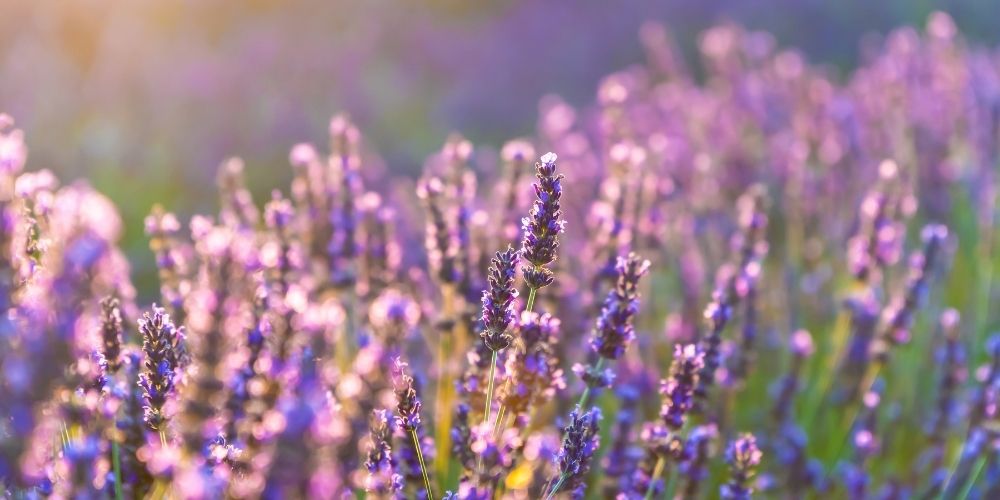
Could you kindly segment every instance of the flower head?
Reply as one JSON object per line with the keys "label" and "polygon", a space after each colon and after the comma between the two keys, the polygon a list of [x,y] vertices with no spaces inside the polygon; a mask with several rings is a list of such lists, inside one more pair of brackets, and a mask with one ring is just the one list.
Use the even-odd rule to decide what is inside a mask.
{"label": "flower head", "polygon": [[561,447],[556,458],[557,464],[566,489],[572,491],[582,484],[585,477],[590,468],[592,459],[599,445],[599,422],[602,418],[600,410],[595,406],[584,413],[578,406],[570,415],[570,421],[565,428]]}
{"label": "flower head", "polygon": [[591,342],[591,348],[602,357],[613,360],[622,356],[628,345],[635,337],[633,319],[639,309],[639,299],[638,286],[640,278],[647,273],[650,265],[649,261],[641,259],[633,252],[626,257],[619,257],[616,267],[618,278],[615,288],[611,290],[605,300],[603,308],[594,330]]}
{"label": "flower head", "polygon": [[143,369],[139,377],[139,385],[143,392],[145,420],[148,427],[153,430],[161,430],[166,420],[163,408],[174,389],[174,376],[179,364],[175,345],[179,334],[165,309],[153,306],[152,315],[147,311],[139,321],[139,330],[143,340],[142,348],[144,356]]}
{"label": "flower head", "polygon": [[522,218],[522,230],[523,234],[521,255],[531,266],[524,270],[524,278],[529,287],[536,289],[549,285],[553,280],[552,272],[547,266],[555,261],[559,244],[558,235],[564,231],[565,222],[562,218],[561,204],[562,189],[561,184],[562,174],[556,174],[556,154],[550,152],[542,156],[536,167],[536,175],[537,181],[534,185],[536,199],[528,217]]}
{"label": "flower head", "polygon": [[726,460],[730,467],[730,482],[720,488],[720,492],[723,498],[730,499],[750,499],[753,491],[750,482],[754,475],[756,467],[760,464],[762,453],[756,443],[756,438],[751,434],[747,433],[741,435],[730,444],[726,452]]}
{"label": "flower head", "polygon": [[508,348],[514,337],[508,332],[509,327],[516,317],[513,307],[514,299],[519,295],[513,283],[516,276],[518,260],[518,252],[509,246],[505,251],[497,252],[492,260],[488,275],[489,288],[483,291],[482,300],[482,322],[484,328],[480,335],[488,347],[494,352]]}
{"label": "flower head", "polygon": [[704,366],[704,354],[695,343],[683,346],[675,344],[674,357],[671,365],[669,378],[662,383],[661,392],[664,397],[661,412],[661,417],[666,425],[672,429],[679,430],[684,424],[685,416],[694,404],[694,391],[697,386],[700,373]]}
{"label": "flower head", "polygon": [[421,403],[414,384],[414,379],[407,372],[408,364],[397,357],[393,362],[393,381],[397,402],[397,415],[395,419],[396,425],[408,432],[417,429],[421,422],[420,413]]}

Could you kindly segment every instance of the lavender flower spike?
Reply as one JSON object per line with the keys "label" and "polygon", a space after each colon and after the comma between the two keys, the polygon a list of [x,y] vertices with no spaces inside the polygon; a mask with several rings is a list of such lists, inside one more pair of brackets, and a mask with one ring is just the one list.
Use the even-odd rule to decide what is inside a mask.
{"label": "lavender flower spike", "polygon": [[482,293],[482,319],[484,330],[480,333],[486,347],[492,351],[492,355],[483,418],[484,426],[489,420],[493,402],[494,386],[498,352],[508,347],[514,339],[508,331],[510,324],[516,319],[512,304],[517,295],[514,280],[516,276],[518,253],[509,245],[506,251],[496,253],[489,270],[489,288]]}
{"label": "lavender flower spike", "polygon": [[394,422],[405,431],[409,432],[417,429],[421,423],[420,412],[422,405],[415,388],[413,377],[407,373],[408,363],[404,362],[399,358],[395,358],[393,362],[393,374],[397,404],[397,415]]}
{"label": "lavender flower spike", "polygon": [[144,402],[144,419],[150,430],[163,431],[166,420],[164,408],[168,398],[174,389],[174,377],[177,364],[174,345],[177,334],[175,327],[165,309],[154,306],[152,313],[146,312],[138,323],[140,333],[143,339],[142,349],[144,356],[143,369],[139,376],[139,385],[142,390]]}
{"label": "lavender flower spike", "polygon": [[395,472],[395,462],[392,456],[392,449],[390,443],[392,433],[386,410],[374,410],[371,421],[370,432],[371,441],[364,464],[367,474],[364,485],[365,492],[372,495],[386,495],[390,493],[400,493],[402,489],[402,477]]}
{"label": "lavender flower spike", "polygon": [[633,318],[638,311],[639,303],[638,283],[641,277],[647,273],[650,265],[649,261],[640,259],[635,253],[631,253],[625,258],[619,257],[616,267],[618,278],[615,288],[606,297],[601,314],[597,321],[591,342],[591,348],[603,358],[613,360],[620,358],[635,336]]}
{"label": "lavender flower spike", "polygon": [[521,256],[532,266],[524,271],[525,282],[531,290],[535,290],[549,285],[553,280],[552,271],[546,267],[554,261],[559,244],[557,235],[564,231],[565,221],[561,218],[562,214],[560,204],[562,192],[561,184],[562,174],[555,174],[557,155],[551,152],[542,156],[536,166],[536,174],[537,182],[533,185],[537,199],[534,203],[529,215],[522,220],[523,238]]}
{"label": "lavender flower spike", "polygon": [[704,366],[704,354],[695,343],[683,346],[675,345],[673,361],[671,365],[669,378],[662,383],[661,392],[664,397],[661,410],[661,417],[666,425],[676,431],[683,427],[686,415],[694,405],[694,392],[699,380],[700,373]]}
{"label": "lavender flower spike", "polygon": [[413,377],[407,373],[408,364],[397,357],[393,362],[393,376],[394,390],[397,400],[397,415],[395,419],[395,424],[410,436],[423,478],[424,487],[427,497],[433,499],[433,493],[427,473],[428,469],[423,456],[422,446],[418,431],[421,422],[420,411],[422,405],[417,393]]}
{"label": "lavender flower spike", "polygon": [[721,498],[736,500],[748,500],[752,498],[753,490],[751,486],[751,481],[762,458],[762,453],[756,443],[755,437],[751,434],[745,433],[732,442],[726,452],[726,459],[730,466],[730,482],[720,488]]}
{"label": "lavender flower spike", "polygon": [[480,335],[488,348],[495,352],[506,348],[511,344],[513,337],[508,331],[510,325],[516,318],[513,306],[514,299],[519,295],[514,284],[517,271],[518,261],[518,252],[510,246],[505,251],[496,253],[489,270],[489,288],[483,291],[482,298],[482,321],[484,329]]}
{"label": "lavender flower spike", "polygon": [[579,406],[570,414],[570,421],[565,430],[561,447],[556,458],[560,473],[548,494],[546,498],[551,498],[564,487],[574,492],[574,497],[583,497],[576,491],[586,486],[585,478],[590,469],[591,461],[599,445],[599,422],[601,418],[601,411],[596,406],[583,413]]}

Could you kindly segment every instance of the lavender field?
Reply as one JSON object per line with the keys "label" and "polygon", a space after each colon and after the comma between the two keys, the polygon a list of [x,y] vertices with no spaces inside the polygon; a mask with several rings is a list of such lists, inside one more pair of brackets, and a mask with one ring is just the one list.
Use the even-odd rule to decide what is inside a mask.
{"label": "lavender field", "polygon": [[[645,58],[601,78],[585,106],[549,93],[538,103],[534,131],[500,144],[476,144],[458,132],[434,138],[441,146],[410,176],[366,136],[365,112],[335,114],[325,129],[305,130],[286,160],[264,172],[233,156],[217,166],[214,197],[172,204],[169,198],[138,214],[81,180],[69,181],[33,162],[27,144],[47,141],[19,129],[20,116],[0,114],[0,326],[0,492],[5,498],[114,499],[316,498],[427,499],[910,499],[1000,499],[1000,314],[993,270],[1000,267],[997,208],[1000,181],[1000,49],[966,39],[948,14],[935,12],[921,28],[901,27],[862,47],[857,65],[842,75],[765,32],[724,21],[696,36],[697,60],[685,56],[680,38],[660,22],[644,22],[636,34]],[[128,221],[142,219],[147,249],[128,249]],[[133,284],[144,259],[155,262],[156,286]],[[260,180],[288,179],[264,197],[250,188]],[[491,107],[509,102],[498,83]],[[190,217],[191,205],[214,207]]]}

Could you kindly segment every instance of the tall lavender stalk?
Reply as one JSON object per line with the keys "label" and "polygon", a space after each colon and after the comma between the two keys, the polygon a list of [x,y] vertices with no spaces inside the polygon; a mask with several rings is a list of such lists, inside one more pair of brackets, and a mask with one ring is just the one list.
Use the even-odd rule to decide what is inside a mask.
{"label": "tall lavender stalk", "polygon": [[413,451],[416,455],[423,481],[424,492],[430,500],[433,500],[433,492],[428,475],[428,469],[424,460],[423,447],[418,432],[421,425],[421,417],[420,412],[422,404],[417,393],[412,376],[408,372],[408,364],[397,358],[393,362],[393,381],[397,404],[396,411],[395,423],[412,441]]}
{"label": "tall lavender stalk", "polygon": [[151,313],[147,311],[139,321],[139,331],[143,339],[142,350],[144,355],[143,369],[139,377],[139,385],[143,391],[145,422],[148,428],[159,433],[162,441],[166,441],[166,428],[167,416],[164,412],[164,407],[174,391],[175,373],[178,367],[177,353],[175,347],[178,341],[179,333],[165,310],[154,306]]}
{"label": "tall lavender stalk", "polygon": [[650,448],[656,451],[657,458],[646,487],[645,498],[651,498],[655,489],[655,485],[666,464],[667,460],[672,453],[666,452],[673,447],[672,442],[683,439],[681,434],[686,422],[686,417],[694,404],[694,396],[704,365],[704,354],[696,344],[675,345],[674,355],[670,370],[670,376],[662,382],[660,391],[663,396],[663,400],[660,415],[665,429],[653,429],[652,434],[661,438]]}
{"label": "tall lavender stalk", "polygon": [[569,422],[564,431],[564,435],[557,459],[559,474],[549,482],[553,485],[547,491],[546,500],[550,499],[558,492],[565,488],[573,493],[574,498],[582,497],[582,492],[577,490],[585,486],[585,478],[590,469],[592,459],[600,443],[599,434],[599,422],[601,418],[601,411],[595,407],[585,412],[578,407],[570,414]]}
{"label": "tall lavender stalk", "polygon": [[592,389],[610,386],[614,376],[612,371],[603,369],[605,363],[619,359],[635,337],[634,319],[639,310],[640,296],[638,289],[640,279],[649,271],[650,261],[642,259],[633,252],[624,257],[619,257],[616,266],[618,278],[614,289],[610,291],[605,299],[601,313],[596,322],[589,345],[591,350],[597,357],[596,363],[585,367],[577,366],[573,368],[584,380],[586,387],[579,400],[578,405],[586,404]]}
{"label": "tall lavender stalk", "polygon": [[562,192],[561,181],[564,175],[556,173],[557,154],[550,152],[542,156],[535,166],[537,182],[533,186],[536,197],[528,217],[522,219],[522,240],[521,257],[530,265],[523,270],[524,280],[529,289],[526,307],[526,311],[532,311],[538,290],[552,283],[554,279],[553,272],[547,267],[556,260],[559,244],[558,235],[564,231],[565,222],[562,218],[561,202]]}
{"label": "tall lavender stalk", "polygon": [[751,482],[756,472],[756,467],[761,463],[762,453],[757,446],[756,440],[752,434],[742,434],[729,445],[726,454],[726,460],[730,466],[730,479],[728,483],[720,488],[721,498],[737,500],[749,500],[752,496],[753,490]]}
{"label": "tall lavender stalk", "polygon": [[518,252],[510,246],[504,251],[497,252],[492,261],[488,276],[489,288],[483,291],[482,300],[482,316],[483,330],[480,335],[485,345],[492,353],[484,411],[483,424],[487,424],[490,418],[498,353],[510,346],[514,338],[508,331],[516,316],[513,307],[518,294],[514,285],[518,262]]}

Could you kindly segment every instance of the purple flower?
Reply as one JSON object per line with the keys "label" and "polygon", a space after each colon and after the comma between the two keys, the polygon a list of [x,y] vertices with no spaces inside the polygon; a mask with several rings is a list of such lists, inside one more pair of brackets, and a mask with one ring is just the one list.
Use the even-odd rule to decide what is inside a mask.
{"label": "purple flower", "polygon": [[753,491],[751,481],[762,458],[762,453],[757,446],[755,436],[747,433],[739,436],[735,441],[731,442],[726,452],[726,460],[730,467],[730,481],[719,489],[723,499],[751,499]]}
{"label": "purple flower", "polygon": [[518,253],[509,245],[506,251],[496,253],[489,270],[489,288],[483,291],[482,298],[482,321],[484,330],[480,334],[487,347],[493,351],[499,351],[507,348],[513,340],[513,336],[508,332],[510,324],[515,320],[514,301],[518,295],[514,282],[517,273]]}
{"label": "purple flower", "polygon": [[450,435],[452,443],[452,457],[467,470],[471,470],[474,466],[476,459],[475,455],[472,450],[472,430],[469,420],[470,406],[464,402],[457,405],[455,415],[452,421],[452,427],[450,431]]}
{"label": "purple flower", "polygon": [[562,218],[560,201],[562,194],[561,181],[564,177],[556,172],[556,154],[550,152],[542,156],[535,166],[537,183],[533,184],[536,198],[528,217],[522,218],[522,230],[523,234],[521,256],[530,266],[523,271],[525,281],[529,288],[536,289],[549,285],[553,280],[552,271],[547,267],[556,260],[556,253],[559,246],[558,235],[564,231],[565,222]]}
{"label": "purple flower", "polygon": [[559,475],[554,481],[550,494],[566,490],[573,492],[575,498],[577,489],[585,486],[585,478],[590,469],[592,459],[600,443],[599,434],[599,422],[601,418],[601,412],[596,406],[583,413],[579,407],[570,413],[569,422],[564,431],[562,445],[555,460],[559,469]]}
{"label": "purple flower", "polygon": [[911,334],[910,330],[916,313],[926,294],[932,272],[948,237],[948,230],[944,225],[932,224],[925,227],[922,232],[923,249],[911,255],[908,274],[903,294],[895,299],[883,312],[887,326],[878,335],[871,347],[873,358],[884,364],[888,359],[890,348],[895,345],[904,344],[910,340]]}
{"label": "purple flower", "polygon": [[444,197],[444,186],[440,178],[434,177],[421,181],[416,192],[425,205],[428,216],[425,243],[428,259],[435,270],[437,279],[443,283],[452,284],[457,283],[460,276],[460,272],[458,260],[457,236],[450,220]]}
{"label": "purple flower", "polygon": [[395,419],[395,424],[407,432],[415,430],[420,426],[421,420],[420,413],[421,403],[414,385],[414,380],[407,372],[408,364],[397,357],[393,361],[392,373],[397,401],[397,415]]}
{"label": "purple flower", "polygon": [[650,265],[649,261],[640,259],[636,254],[630,253],[626,258],[619,257],[616,267],[618,278],[614,289],[607,296],[593,332],[590,344],[592,350],[604,358],[611,360],[619,359],[635,336],[633,320],[638,311],[639,305],[638,285],[641,277],[647,273]]}
{"label": "purple flower", "polygon": [[660,415],[666,425],[673,430],[679,430],[684,426],[685,416],[692,407],[694,403],[693,397],[700,373],[704,366],[704,355],[695,343],[683,346],[675,344],[673,361],[671,365],[669,378],[663,381],[660,391],[664,397]]}
{"label": "purple flower", "polygon": [[154,431],[163,430],[166,419],[164,412],[164,406],[174,390],[175,372],[178,368],[178,359],[176,350],[179,334],[166,311],[162,308],[154,306],[151,314],[147,311],[139,321],[139,331],[143,340],[142,349],[144,356],[143,369],[139,377],[139,385],[142,389],[145,402],[145,421],[148,427]]}
{"label": "purple flower", "polygon": [[792,355],[791,364],[786,375],[778,381],[775,387],[775,401],[772,411],[772,415],[779,424],[784,424],[789,417],[795,397],[799,390],[801,374],[805,362],[814,353],[814,346],[811,334],[805,330],[798,330],[791,335],[789,343],[789,349]]}
{"label": "purple flower", "polygon": [[402,487],[402,479],[395,471],[396,465],[392,453],[391,441],[392,433],[386,410],[373,410],[370,426],[370,442],[364,464],[367,474],[364,484],[365,491],[370,494],[386,494],[390,492],[399,492]]}
{"label": "purple flower", "polygon": [[513,415],[527,413],[532,407],[543,403],[554,396],[558,390],[565,388],[565,381],[555,349],[555,343],[559,336],[560,321],[548,314],[524,312],[517,326],[517,336],[520,340],[518,348],[508,353],[506,364],[507,381],[500,386],[499,398]]}
{"label": "purple flower", "polygon": [[687,440],[685,454],[687,458],[679,467],[680,473],[688,480],[684,490],[684,498],[697,498],[700,487],[709,476],[710,454],[712,443],[720,436],[716,424],[707,424],[693,428]]}

